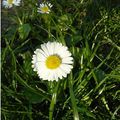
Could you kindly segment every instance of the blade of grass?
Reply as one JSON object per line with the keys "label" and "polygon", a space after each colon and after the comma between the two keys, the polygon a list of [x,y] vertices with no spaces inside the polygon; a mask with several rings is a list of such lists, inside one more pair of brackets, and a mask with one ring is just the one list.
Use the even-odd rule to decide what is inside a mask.
{"label": "blade of grass", "polygon": [[5,40],[7,45],[10,52],[11,52],[13,65],[14,69],[15,72],[17,70],[16,59],[15,55],[7,40],[6,38]]}
{"label": "blade of grass", "polygon": [[115,116],[120,108],[120,106],[118,106],[118,107],[114,112],[111,119],[113,120],[114,119],[115,120]]}
{"label": "blade of grass", "polygon": [[70,74],[69,85],[69,89],[71,100],[73,111],[73,116],[74,120],[79,120],[79,116],[77,108],[75,96],[73,90],[73,80],[72,73]]}
{"label": "blade of grass", "polygon": [[103,103],[111,116],[114,114],[111,112],[107,102],[104,96],[101,98]]}
{"label": "blade of grass", "polygon": [[[120,47],[113,42],[110,38],[106,37],[104,37],[105,41],[106,39],[108,43],[111,43],[109,44],[116,48],[120,51]],[[120,41],[119,39],[118,41]]]}
{"label": "blade of grass", "polygon": [[[52,86],[56,88],[52,88],[54,89],[53,92],[52,99],[50,104],[49,113],[49,120],[53,120],[53,115],[54,109],[56,102],[57,97],[57,93],[60,82],[59,80],[56,87],[55,85]],[[54,84],[53,82],[52,84]]]}
{"label": "blade of grass", "polygon": [[43,91],[38,91],[33,88],[26,83],[17,73],[15,73],[16,79],[17,81],[18,79],[18,83],[19,82],[27,89],[31,91],[39,96],[43,96],[42,97],[47,99],[47,100],[51,101],[50,98],[50,96],[46,93],[44,92],[43,94]]}

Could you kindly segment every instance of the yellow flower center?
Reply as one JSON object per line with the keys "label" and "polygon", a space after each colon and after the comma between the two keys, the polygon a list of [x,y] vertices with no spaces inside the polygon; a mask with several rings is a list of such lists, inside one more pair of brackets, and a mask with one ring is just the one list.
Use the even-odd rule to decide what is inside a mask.
{"label": "yellow flower center", "polygon": [[46,6],[45,6],[41,8],[41,11],[45,13],[49,11],[49,8]]}
{"label": "yellow flower center", "polygon": [[13,2],[13,0],[8,0],[8,4],[12,4]]}
{"label": "yellow flower center", "polygon": [[61,63],[61,58],[59,56],[55,55],[53,55],[49,56],[46,60],[46,64],[47,68],[51,69],[55,69],[59,67]]}

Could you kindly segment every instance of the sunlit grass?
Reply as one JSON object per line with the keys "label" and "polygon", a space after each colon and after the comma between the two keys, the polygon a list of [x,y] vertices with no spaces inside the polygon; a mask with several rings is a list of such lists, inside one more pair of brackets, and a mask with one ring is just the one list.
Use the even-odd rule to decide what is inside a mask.
{"label": "sunlit grass", "polygon": [[[4,120],[74,120],[120,120],[120,34],[120,4],[119,0],[114,1],[102,0],[82,0],[78,1],[74,0],[55,0],[51,0],[51,4],[53,5],[49,14],[41,14],[37,12],[38,6],[36,6],[37,1],[26,0],[21,3],[21,6],[10,9],[10,10],[2,8],[2,34],[1,69],[2,81],[1,85],[2,97],[1,119]],[[65,78],[56,82],[41,80],[31,66],[32,56],[37,48],[40,48],[40,45],[49,41],[55,41],[60,42],[68,47],[74,59],[73,71]],[[3,21],[7,16],[9,20],[9,24]]]}

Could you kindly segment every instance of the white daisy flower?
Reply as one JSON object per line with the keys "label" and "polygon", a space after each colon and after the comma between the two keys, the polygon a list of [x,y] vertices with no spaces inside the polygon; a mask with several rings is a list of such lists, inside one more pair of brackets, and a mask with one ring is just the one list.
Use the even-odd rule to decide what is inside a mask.
{"label": "white daisy flower", "polygon": [[51,6],[52,7],[51,3],[43,3],[39,5],[38,12],[40,13],[44,13],[49,14],[50,10]]}
{"label": "white daisy flower", "polygon": [[41,49],[36,49],[32,58],[32,66],[35,72],[36,70],[38,75],[41,79],[51,81],[55,80],[58,81],[58,78],[62,79],[63,77],[67,77],[67,73],[68,75],[73,67],[73,58],[71,57],[71,53],[69,52],[67,47],[62,45],[61,43],[55,42],[47,42],[49,43],[45,43],[41,45]]}
{"label": "white daisy flower", "polygon": [[10,8],[14,6],[12,5],[19,6],[21,1],[22,0],[3,0],[3,2],[2,3],[5,8]]}

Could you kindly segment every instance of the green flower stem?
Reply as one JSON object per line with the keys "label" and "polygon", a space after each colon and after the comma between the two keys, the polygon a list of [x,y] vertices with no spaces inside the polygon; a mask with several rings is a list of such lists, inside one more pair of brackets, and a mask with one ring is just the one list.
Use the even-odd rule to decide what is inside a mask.
{"label": "green flower stem", "polygon": [[49,120],[52,120],[53,117],[54,107],[56,103],[56,101],[57,93],[53,93],[51,102],[49,112]]}
{"label": "green flower stem", "polygon": [[14,6],[14,10],[18,20],[20,25],[22,25],[23,24],[18,14],[17,8],[15,7]]}
{"label": "green flower stem", "polygon": [[71,73],[69,81],[69,90],[72,104],[73,112],[73,114],[74,120],[79,120],[79,115],[78,114],[76,102],[73,90],[73,84],[72,77],[72,73]]}
{"label": "green flower stem", "polygon": [[49,38],[53,37],[51,35],[51,28],[50,30],[51,26],[51,20],[49,15],[48,14],[44,14],[43,17],[43,19],[45,23],[47,26],[48,39]]}
{"label": "green flower stem", "polygon": [[56,102],[57,97],[57,93],[59,85],[59,81],[58,80],[57,87],[53,82],[54,85],[52,86],[56,88],[52,88],[54,89],[53,92],[52,98],[49,111],[49,120],[53,120],[53,115],[54,109]]}

